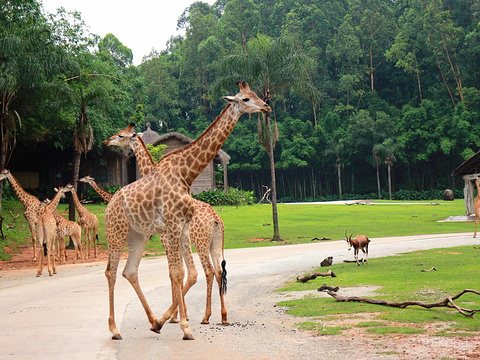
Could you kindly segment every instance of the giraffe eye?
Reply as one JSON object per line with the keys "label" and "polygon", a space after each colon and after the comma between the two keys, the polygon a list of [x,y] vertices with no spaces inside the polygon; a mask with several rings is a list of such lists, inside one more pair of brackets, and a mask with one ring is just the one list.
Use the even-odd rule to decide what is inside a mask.
{"label": "giraffe eye", "polygon": [[247,98],[243,98],[243,100],[242,98],[243,102],[247,102],[251,99]]}
{"label": "giraffe eye", "polygon": [[123,137],[123,135],[118,135],[118,136],[121,140]]}

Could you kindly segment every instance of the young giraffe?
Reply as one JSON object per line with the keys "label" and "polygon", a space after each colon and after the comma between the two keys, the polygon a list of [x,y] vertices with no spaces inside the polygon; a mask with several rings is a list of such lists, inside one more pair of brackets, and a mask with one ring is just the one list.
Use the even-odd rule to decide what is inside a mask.
{"label": "young giraffe", "polygon": [[38,221],[36,228],[36,233],[40,248],[38,252],[38,264],[36,277],[39,277],[42,273],[44,256],[47,257],[48,271],[50,276],[57,273],[56,270],[54,249],[55,247],[55,237],[57,228],[54,213],[62,196],[67,192],[72,190],[73,188],[70,184],[65,187],[58,189],[58,191],[50,202],[42,204],[43,212]]}
{"label": "young giraffe", "polygon": [[[212,206],[195,199],[193,199],[196,207],[189,229],[189,237],[197,251],[206,277],[207,287],[205,315],[201,322],[203,324],[209,324],[209,319],[211,315],[211,296],[214,277],[216,278],[218,285],[220,299],[222,324],[228,324],[227,316],[227,312],[224,301],[224,293],[226,290],[226,277],[221,277],[227,273],[222,267],[222,262],[221,258],[223,253],[224,239],[224,226],[221,218]],[[128,127],[120,131],[116,134],[104,141],[105,146],[114,146],[129,147],[134,151],[141,176],[146,176],[153,170],[155,164],[141,136],[133,131],[134,124],[132,122]],[[188,275],[186,283],[184,286],[183,293],[185,295],[189,288],[195,284],[197,280],[197,273],[195,269],[188,269]],[[177,317],[177,311],[175,311],[169,322],[178,322]]]}
{"label": "young giraffe", "polygon": [[474,238],[476,238],[477,231],[477,227],[478,223],[480,220],[480,183],[478,177],[475,182],[476,183],[477,191],[477,196],[476,198],[474,208],[475,206],[475,231],[473,237]]}
{"label": "young giraffe", "polygon": [[58,249],[60,255],[59,260],[60,264],[64,264],[66,255],[65,242],[65,237],[70,236],[73,242],[74,246],[74,259],[73,261],[75,264],[79,254],[82,261],[85,261],[84,256],[82,248],[81,237],[81,228],[79,224],[75,222],[70,221],[65,218],[55,209],[53,212],[56,222],[57,229],[56,233],[58,244],[59,244]]}
{"label": "young giraffe", "polygon": [[28,223],[32,237],[33,254],[33,261],[37,260],[36,240],[37,242],[35,227],[40,216],[43,212],[44,208],[40,205],[42,204],[38,198],[26,192],[21,186],[15,177],[11,174],[9,170],[5,169],[0,173],[0,180],[8,179],[16,195],[23,205],[25,209],[24,216]]}
{"label": "young giraffe", "polygon": [[103,200],[104,202],[108,204],[113,196],[114,195],[110,193],[103,189],[98,186],[93,177],[89,176],[85,176],[77,181],[82,182],[90,184],[90,185],[97,193]]}
{"label": "young giraffe", "polygon": [[[240,91],[236,96],[223,97],[228,103],[226,107],[211,125],[193,142],[164,156],[149,174],[117,191],[105,211],[105,230],[109,246],[108,262],[105,274],[108,280],[109,290],[109,327],[114,339],[122,339],[116,326],[114,312],[114,288],[119,260],[124,244],[128,243],[129,255],[122,275],[132,284],[145,310],[153,331],[159,333],[163,325],[171,316],[178,305],[181,325],[185,340],[193,340],[193,336],[187,322],[184,301],[182,292],[184,272],[182,259],[192,259],[188,236],[190,222],[194,214],[196,206],[190,194],[190,187],[195,178],[199,175],[215,156],[233,129],[239,117],[244,113],[271,112],[270,107],[251,91],[246,83],[238,83]],[[162,234],[165,247],[174,296],[173,303],[160,319],[156,319],[139,285],[138,278],[138,268],[147,239],[154,234]]]}
{"label": "young giraffe", "polygon": [[86,256],[87,260],[90,256],[90,250],[91,244],[93,241],[93,249],[95,259],[97,256],[96,242],[97,242],[99,222],[97,216],[88,211],[84,205],[80,201],[78,197],[77,193],[73,187],[71,192],[75,206],[78,212],[78,223],[83,230],[84,230],[85,244],[83,251],[87,253]]}

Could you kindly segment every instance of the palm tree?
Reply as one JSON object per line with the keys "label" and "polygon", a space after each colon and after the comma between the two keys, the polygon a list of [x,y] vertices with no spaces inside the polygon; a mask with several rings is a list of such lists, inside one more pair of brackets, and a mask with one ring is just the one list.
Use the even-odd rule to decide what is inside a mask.
{"label": "palm tree", "polygon": [[[293,38],[289,37],[282,37],[274,39],[264,35],[256,35],[258,36],[249,40],[246,47],[247,51],[227,56],[221,61],[220,71],[222,75],[213,86],[214,90],[241,80],[249,82],[252,89],[256,90],[261,99],[270,105],[275,92],[288,89],[296,84],[300,89],[305,87],[298,84],[301,79],[309,78],[300,74],[305,74],[311,60],[300,51]],[[278,136],[276,121],[271,121],[270,114],[260,116],[258,124],[259,141],[268,153],[271,178],[273,223],[274,227],[274,234],[271,241],[281,241],[278,222],[277,199],[274,156],[274,149]]]}
{"label": "palm tree", "polygon": [[[398,143],[392,138],[388,138],[380,144],[375,145],[373,150],[375,154],[379,154],[375,156],[377,167],[377,179],[379,179],[378,170],[378,165],[383,157],[384,162],[387,167],[388,177],[389,195],[389,199],[392,200],[392,190],[391,171],[391,167],[396,160],[395,153],[397,153],[400,147]],[[378,162],[376,161],[378,156]]]}
{"label": "palm tree", "polygon": [[339,194],[339,200],[343,200],[342,183],[342,178],[341,171],[344,165],[344,161],[345,147],[343,142],[335,140],[330,140],[327,148],[325,151],[325,155],[334,155],[335,159],[335,166],[337,171],[337,175]]}

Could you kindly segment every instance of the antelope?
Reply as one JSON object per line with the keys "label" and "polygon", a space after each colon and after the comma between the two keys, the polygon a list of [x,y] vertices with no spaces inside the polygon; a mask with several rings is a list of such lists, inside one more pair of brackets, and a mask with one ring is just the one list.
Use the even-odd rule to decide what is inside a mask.
{"label": "antelope", "polygon": [[354,257],[358,266],[360,266],[358,259],[358,254],[360,249],[365,255],[365,260],[362,256],[362,263],[367,264],[368,262],[368,247],[371,240],[366,236],[364,235],[357,235],[353,240],[352,237],[353,233],[349,236],[347,236],[347,231],[345,231],[345,237],[347,238],[343,239],[347,242],[348,246],[348,250],[351,250],[352,246],[354,249]]}

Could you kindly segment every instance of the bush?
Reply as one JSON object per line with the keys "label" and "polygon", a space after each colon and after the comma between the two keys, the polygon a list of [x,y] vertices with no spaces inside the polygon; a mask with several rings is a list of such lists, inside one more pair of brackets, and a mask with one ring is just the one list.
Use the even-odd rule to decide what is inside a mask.
{"label": "bush", "polygon": [[223,190],[215,190],[205,191],[199,194],[192,196],[201,201],[209,204],[213,206],[224,205],[233,205],[237,206],[242,205],[251,205],[255,203],[255,199],[253,195],[253,191],[247,191],[241,190],[234,188],[229,188],[229,191],[227,195]]}

